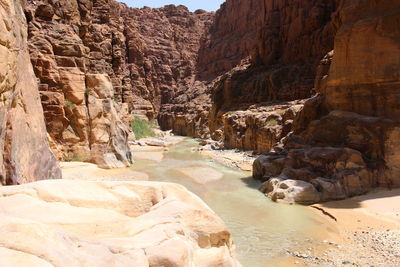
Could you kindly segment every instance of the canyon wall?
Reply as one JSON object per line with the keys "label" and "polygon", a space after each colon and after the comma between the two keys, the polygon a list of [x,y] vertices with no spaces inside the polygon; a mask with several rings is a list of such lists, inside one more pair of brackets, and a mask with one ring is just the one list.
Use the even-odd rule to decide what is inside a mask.
{"label": "canyon wall", "polygon": [[[176,133],[200,137],[211,137],[216,140],[223,142],[225,147],[263,151],[267,151],[290,131],[296,108],[287,110],[292,104],[285,105],[284,101],[293,101],[311,96],[316,74],[315,70],[323,56],[333,48],[333,29],[330,17],[336,7],[335,1],[280,1],[231,1],[227,0],[217,12],[213,23],[202,39],[198,58],[195,91],[202,96],[201,102],[198,95],[180,99],[175,99],[174,103],[161,109],[159,120],[162,129],[173,129]],[[282,115],[270,117],[261,114],[265,111],[274,111]],[[264,121],[272,121],[274,128],[265,127]],[[279,102],[272,106],[271,101]]]}
{"label": "canyon wall", "polygon": [[398,87],[400,80],[400,34],[399,30],[400,4],[390,0],[380,1],[339,1],[338,9],[333,18],[336,33],[334,52],[325,57],[318,69],[316,89],[319,94],[306,102],[304,108],[294,122],[296,130],[274,148],[276,152],[263,155],[255,162],[253,176],[266,181],[261,190],[274,199],[282,199],[302,203],[310,203],[348,197],[365,193],[375,187],[382,186],[391,188],[400,186],[399,152],[400,128],[398,104],[399,96]]}
{"label": "canyon wall", "polygon": [[0,183],[4,185],[25,183],[43,179],[52,179],[61,178],[61,172],[57,162],[49,147],[42,109],[35,76],[29,60],[27,37],[27,25],[21,4],[19,0],[0,0],[0,7],[0,122]]}
{"label": "canyon wall", "polygon": [[124,37],[117,32],[122,30],[119,4],[111,2],[103,6],[101,1],[25,1],[25,11],[29,24],[29,47],[32,64],[39,83],[39,87],[47,129],[50,137],[53,150],[59,159],[70,160],[92,161],[103,167],[122,167],[130,164],[131,160],[130,152],[127,144],[129,131],[118,115],[121,111],[115,100],[122,97],[123,88],[115,86],[111,83],[117,79],[119,84],[124,81],[124,68],[120,64],[124,59]]}
{"label": "canyon wall", "polygon": [[59,160],[82,160],[94,162],[105,168],[128,166],[132,161],[128,141],[135,139],[129,128],[133,116],[158,121],[163,130],[171,129],[178,134],[217,140],[226,147],[268,152],[255,163],[254,176],[267,182],[262,189],[275,198],[285,198],[285,194],[278,190],[285,179],[306,182],[300,186],[286,183],[283,187],[307,188],[310,198],[298,202],[335,199],[365,192],[378,185],[398,186],[398,117],[400,113],[398,104],[399,66],[399,5],[390,0],[378,1],[318,0],[226,1],[216,14],[203,11],[189,12],[186,7],[170,5],[157,9],[148,8],[134,9],[112,0],[64,0],[22,1],[23,13],[19,1],[2,0],[1,53],[4,60],[1,70],[0,142],[3,156],[0,160],[2,184],[13,184],[44,178],[60,178],[60,173],[52,151]]}
{"label": "canyon wall", "polygon": [[133,116],[153,120],[157,115],[161,105],[182,94],[188,86],[194,82],[194,71],[201,34],[211,19],[212,14],[200,10],[195,13],[190,13],[186,7],[170,5],[159,9],[133,9],[111,0],[95,1],[85,0],[65,1],[61,0],[41,2],[26,0],[25,11],[29,20],[29,36],[31,60],[38,79],[47,128],[52,141],[52,147],[60,159],[76,159],[94,162],[103,167],[118,167],[130,164],[131,158],[128,143],[130,136],[130,123]]}
{"label": "canyon wall", "polygon": [[[131,120],[135,116],[153,121],[158,115],[161,105],[171,103],[176,99],[185,99],[190,86],[195,83],[197,55],[203,33],[211,23],[214,14],[199,10],[193,13],[183,6],[170,5],[159,9],[132,9],[123,4],[110,0],[95,1],[87,0],[47,0],[41,1],[26,0],[19,2],[4,2],[2,41],[4,60],[2,71],[2,95],[1,138],[3,154],[1,161],[1,183],[18,183],[44,178],[61,177],[53,154],[60,160],[76,160],[93,162],[104,168],[129,166],[132,161],[128,141],[135,139],[130,129]],[[43,159],[41,171],[35,162],[31,162],[34,150],[39,151],[39,159]],[[31,136],[20,133],[36,131],[31,141]],[[5,17],[10,10],[15,11],[12,17]],[[24,148],[27,156],[20,156]],[[28,163],[35,167],[27,170]]]}
{"label": "canyon wall", "polygon": [[[210,113],[209,124],[212,137],[223,142],[226,147],[261,151],[268,151],[291,130],[291,123],[299,108],[288,108],[294,105],[300,105],[300,102],[284,103],[310,97],[314,86],[315,70],[321,58],[333,48],[333,30],[331,16],[336,7],[335,1],[278,1],[227,1],[226,6],[219,11],[219,15],[229,17],[217,27],[224,29],[230,29],[238,25],[237,30],[242,36],[251,35],[248,39],[253,40],[253,44],[244,41],[245,47],[239,49],[243,54],[241,63],[221,77],[216,83],[213,89],[212,96],[213,105]],[[215,38],[211,38],[211,45],[214,41],[218,51],[219,37],[229,41],[229,31],[225,36],[217,31]],[[242,10],[246,10],[244,6],[250,6],[252,11],[246,19],[239,15]],[[225,58],[225,54],[218,54],[216,62],[220,58]],[[273,116],[268,116],[264,111],[272,112]],[[214,64],[208,64],[207,68],[212,69]]]}

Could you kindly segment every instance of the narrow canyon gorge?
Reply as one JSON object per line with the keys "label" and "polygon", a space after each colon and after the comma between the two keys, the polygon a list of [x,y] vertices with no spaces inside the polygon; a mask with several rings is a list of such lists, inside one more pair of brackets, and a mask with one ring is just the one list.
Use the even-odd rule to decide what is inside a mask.
{"label": "narrow canyon gorge", "polygon": [[[141,266],[241,266],[235,257],[231,235],[221,219],[195,195],[178,185],[147,182],[105,181],[90,182],[63,179],[60,162],[73,161],[92,163],[103,169],[131,167],[135,160],[131,144],[138,142],[131,125],[135,117],[148,121],[176,135],[197,138],[217,146],[214,150],[237,149],[257,157],[252,166],[252,177],[261,182],[260,191],[272,200],[307,205],[359,196],[381,187],[392,189],[400,187],[400,1],[394,0],[228,0],[214,13],[199,9],[193,12],[184,6],[169,5],[159,8],[133,8],[113,0],[0,0],[0,184],[0,205],[29,209],[27,202],[37,203],[36,230],[17,220],[13,211],[5,212],[8,217],[0,225],[4,229],[19,229],[31,238],[29,251],[22,245],[14,250],[19,253],[42,254],[55,266],[79,266],[92,252],[107,253],[107,261],[86,260],[85,266],[121,266],[131,261]],[[61,224],[61,216],[53,220],[40,218],[46,209],[56,210],[58,200],[64,205],[59,212],[78,216],[85,209],[92,209],[93,217],[75,221],[87,227],[98,218],[100,231],[88,234],[85,238],[96,239],[94,243],[78,237],[83,229],[72,229],[73,234],[65,235],[52,228],[52,235],[69,241],[68,245],[52,252],[43,246],[33,249],[38,238],[31,231],[44,231],[45,225]],[[74,246],[74,256],[69,263],[56,255],[67,251]],[[121,220],[122,228],[115,233],[107,233],[112,220]],[[0,248],[11,248],[7,236],[0,239]],[[33,266],[43,266],[40,258],[29,259]],[[158,232],[163,237],[148,241]],[[92,190],[101,196],[85,195]],[[178,251],[168,251],[175,244]],[[128,228],[138,222],[133,231]],[[101,212],[103,203],[109,205]],[[61,188],[72,188],[70,193]],[[124,257],[116,259],[118,252]]]}

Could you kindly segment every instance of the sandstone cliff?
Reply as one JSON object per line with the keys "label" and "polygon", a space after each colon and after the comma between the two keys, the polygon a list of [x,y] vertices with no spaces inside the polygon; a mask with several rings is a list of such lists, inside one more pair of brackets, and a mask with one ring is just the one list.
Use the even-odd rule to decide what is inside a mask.
{"label": "sandstone cliff", "polygon": [[[239,35],[238,40],[245,38],[244,42],[232,43],[238,46],[242,60],[241,64],[221,77],[214,87],[212,95],[213,104],[209,123],[213,138],[222,140],[226,147],[267,151],[279,140],[289,132],[297,109],[288,111],[281,108],[285,101],[291,101],[310,97],[314,86],[315,70],[320,60],[333,46],[333,29],[330,15],[335,9],[335,1],[278,1],[228,1],[218,13],[219,17],[228,17],[217,27],[220,29],[210,41],[212,49],[219,51],[218,47],[222,43],[219,39],[223,38],[229,43],[230,33],[219,33],[224,29],[234,29]],[[229,114],[233,114],[241,110],[254,110],[252,114],[248,113],[246,121],[240,122],[233,120]],[[273,120],[271,127],[264,123],[259,115],[264,110],[275,111],[275,117],[266,120]],[[216,63],[227,57],[224,53],[218,53],[216,57]],[[219,67],[209,62],[206,68],[219,71]],[[242,10],[250,9],[246,16],[240,15]],[[230,130],[237,127],[233,124],[241,124],[241,130]],[[246,56],[248,61],[242,61]],[[251,45],[249,40],[254,40]]]}
{"label": "sandstone cliff", "polygon": [[119,65],[119,57],[124,58],[124,48],[119,45],[125,41],[123,36],[118,34],[118,30],[123,31],[118,4],[111,2],[106,5],[101,5],[102,1],[26,1],[25,10],[29,23],[29,39],[31,60],[38,80],[47,129],[52,141],[52,146],[59,158],[64,160],[73,159],[93,161],[104,167],[111,167],[129,165],[132,159],[127,145],[129,130],[119,117],[120,108],[114,101],[122,96],[118,86],[114,88],[112,83],[113,79],[123,80],[123,70]]}
{"label": "sandstone cliff", "polygon": [[[333,29],[330,17],[336,6],[334,1],[275,1],[231,1],[227,0],[217,12],[213,23],[202,39],[197,64],[197,82],[195,86],[197,95],[175,100],[173,104],[162,108],[159,119],[162,129],[172,129],[177,133],[201,137],[210,137],[224,143],[225,147],[267,151],[289,131],[292,118],[279,116],[274,119],[275,129],[270,130],[261,123],[252,123],[263,120],[259,115],[265,109],[272,111],[275,106],[265,102],[277,101],[277,113],[285,113],[283,101],[290,101],[310,97],[314,86],[315,70],[321,58],[333,48]],[[242,119],[237,120],[231,115],[237,112]],[[245,116],[239,111],[254,110]]]}
{"label": "sandstone cliff", "polygon": [[55,158],[49,148],[41,104],[36,81],[29,59],[27,36],[27,23],[19,0],[0,0],[0,7],[0,184],[17,184],[30,182],[41,179],[61,178],[61,172]]}
{"label": "sandstone cliff", "polygon": [[200,38],[212,15],[202,11],[192,13],[184,6],[168,6],[158,9],[133,9],[112,0],[96,1],[85,0],[75,1],[34,1],[26,0],[25,11],[29,19],[29,37],[31,58],[40,87],[47,128],[54,144],[53,148],[61,159],[76,158],[95,162],[105,167],[128,165],[132,159],[128,148],[129,126],[133,115],[151,120],[155,119],[162,104],[166,104],[183,93],[194,81],[195,66]]}
{"label": "sandstone cliff", "polygon": [[338,9],[334,16],[334,24],[336,29],[335,51],[326,56],[318,69],[316,84],[317,96],[309,100],[295,121],[295,131],[282,144],[274,149],[279,153],[270,153],[259,158],[255,163],[253,176],[267,181],[261,189],[273,198],[303,203],[310,203],[347,197],[365,193],[377,186],[396,187],[400,186],[398,161],[400,157],[398,151],[400,127],[398,119],[398,102],[397,87],[400,81],[399,70],[400,65],[399,31],[400,3],[385,1],[339,1]]}

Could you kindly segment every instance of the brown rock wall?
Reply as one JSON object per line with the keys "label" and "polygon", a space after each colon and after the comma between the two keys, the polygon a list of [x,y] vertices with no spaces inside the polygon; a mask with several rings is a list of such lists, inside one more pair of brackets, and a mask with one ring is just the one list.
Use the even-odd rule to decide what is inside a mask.
{"label": "brown rock wall", "polygon": [[[267,151],[281,139],[280,134],[272,134],[274,127],[270,128],[261,122],[256,124],[242,123],[241,130],[237,132],[234,120],[223,120],[225,113],[236,113],[239,117],[243,116],[239,111],[248,109],[255,104],[268,107],[273,102],[291,101],[310,97],[313,92],[315,78],[317,74],[316,69],[320,61],[333,47],[333,40],[334,36],[331,15],[336,7],[335,1],[277,1],[227,1],[217,13],[215,22],[220,24],[211,26],[206,46],[200,49],[199,62],[207,78],[226,72],[217,78],[212,90],[212,106],[209,118],[209,126],[212,137],[217,140],[225,140],[225,144],[230,147],[246,149],[255,149],[259,151]],[[264,138],[255,138],[253,132],[259,133],[263,132],[270,137],[266,139],[270,145],[266,145]],[[230,57],[223,52],[233,51],[236,57]],[[290,131],[290,125],[282,126]],[[252,114],[245,120],[251,121]],[[264,112],[261,107],[258,112]],[[224,46],[230,47],[227,51]],[[247,139],[253,141],[243,141]]]}
{"label": "brown rock wall", "polygon": [[340,1],[340,7],[335,16],[335,24],[338,28],[335,40],[335,53],[330,71],[325,93],[327,104],[331,110],[336,109],[350,111],[369,116],[382,116],[398,120],[400,113],[400,109],[398,104],[399,96],[398,90],[400,78],[400,34],[399,30],[400,24],[399,20],[400,4],[396,1],[383,0],[385,1]]}
{"label": "brown rock wall", "polygon": [[[282,199],[302,203],[309,203],[303,200],[324,201],[348,197],[365,193],[375,187],[382,186],[391,188],[400,186],[398,161],[399,155],[397,151],[400,125],[398,117],[398,95],[395,87],[400,82],[398,73],[400,32],[396,28],[400,15],[400,5],[393,1],[344,1],[339,1],[338,9],[334,16],[334,24],[336,29],[335,50],[327,55],[318,67],[315,88],[319,94],[306,102],[304,108],[294,120],[294,132],[287,137],[280,146],[279,153],[271,153],[261,156],[254,165],[253,177],[267,181],[260,189],[273,199]],[[292,195],[293,189],[281,190],[281,183],[286,180],[300,180],[304,182],[296,197]],[[302,197],[307,188],[307,198]],[[308,190],[313,187],[317,190]]]}
{"label": "brown rock wall", "polygon": [[42,109],[36,81],[29,58],[27,38],[27,25],[20,1],[16,0],[1,0],[0,5],[0,128],[0,184],[20,184],[42,179],[52,179],[61,178],[61,172],[54,156],[50,150],[47,138]]}
{"label": "brown rock wall", "polygon": [[[29,19],[30,52],[36,75],[39,79],[47,127],[60,158],[78,158],[98,162],[102,153],[114,153],[120,162],[129,163],[130,153],[127,144],[128,130],[124,125],[129,125],[133,115],[152,120],[156,118],[162,104],[172,103],[180,94],[185,98],[188,89],[194,82],[197,53],[202,35],[214,14],[200,11],[192,14],[185,6],[168,6],[158,9],[145,8],[141,9],[133,9],[112,0],[94,1],[87,0],[73,1],[43,1],[39,3],[27,0],[25,10]],[[94,86],[108,87],[98,90],[91,85],[93,75],[100,79],[102,84]],[[115,150],[115,141],[120,150],[117,154]],[[110,92],[105,94],[98,91],[105,90]],[[125,143],[125,152],[120,153]]]}

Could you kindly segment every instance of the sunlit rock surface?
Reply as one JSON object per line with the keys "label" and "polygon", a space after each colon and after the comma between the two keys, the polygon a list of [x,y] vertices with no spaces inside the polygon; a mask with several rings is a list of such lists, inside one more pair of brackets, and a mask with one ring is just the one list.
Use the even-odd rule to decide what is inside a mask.
{"label": "sunlit rock surface", "polygon": [[27,23],[20,2],[16,0],[0,0],[0,7],[0,184],[18,184],[43,179],[61,178],[61,172],[54,156],[49,147],[37,83],[29,58],[27,38]]}
{"label": "sunlit rock surface", "polygon": [[49,180],[18,186],[0,188],[0,208],[1,212],[0,229],[1,235],[0,239],[2,260],[2,264],[17,266],[173,266],[241,266],[235,259],[231,236],[224,223],[200,199],[180,185],[154,182],[117,182],[105,181],[101,182],[70,180]]}

